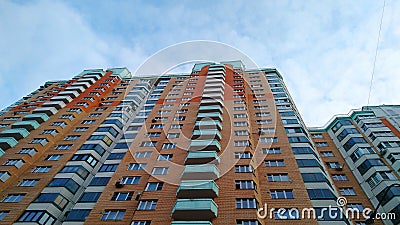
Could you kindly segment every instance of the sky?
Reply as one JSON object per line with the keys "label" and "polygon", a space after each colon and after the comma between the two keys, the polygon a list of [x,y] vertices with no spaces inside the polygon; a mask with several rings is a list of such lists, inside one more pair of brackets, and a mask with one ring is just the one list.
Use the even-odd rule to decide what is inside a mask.
{"label": "sky", "polygon": [[[46,81],[68,79],[85,69],[94,68],[127,67],[132,73],[148,58],[160,50],[178,43],[196,40],[204,40],[220,42],[238,49],[249,57],[260,67],[273,67],[279,70],[307,126],[323,126],[334,114],[342,114],[367,105],[383,5],[383,0],[363,0],[251,1],[122,1],[82,1],[78,0],[60,1],[43,0],[17,1],[0,0],[0,108],[4,108],[37,88]],[[385,8],[370,100],[370,105],[389,104],[399,104],[400,68],[400,1],[386,0]]]}

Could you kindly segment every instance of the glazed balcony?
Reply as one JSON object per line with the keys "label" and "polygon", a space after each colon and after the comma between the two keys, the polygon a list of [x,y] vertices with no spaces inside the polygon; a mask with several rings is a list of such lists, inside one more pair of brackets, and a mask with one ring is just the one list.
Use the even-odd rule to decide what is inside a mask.
{"label": "glazed balcony", "polygon": [[220,162],[220,158],[216,152],[214,151],[190,151],[192,152],[188,152],[185,162],[186,165],[191,164],[206,164],[211,162],[214,163],[218,163]]}
{"label": "glazed balcony", "polygon": [[189,146],[189,150],[192,151],[197,151],[201,150],[206,151],[219,151],[221,150],[221,146],[219,142],[218,141],[214,139],[209,139],[211,140],[192,140]]}
{"label": "glazed balcony", "polygon": [[27,115],[24,117],[23,117],[22,121],[33,121],[31,120],[38,122],[38,123],[42,123],[48,120],[49,118],[49,116],[47,114],[43,113],[34,113],[36,114],[31,114]]}
{"label": "glazed balcony", "polygon": [[31,131],[38,128],[40,125],[37,121],[33,120],[31,121],[19,121],[13,124],[12,124],[11,128],[24,128],[29,131]]}
{"label": "glazed balcony", "polygon": [[172,217],[176,220],[185,220],[190,221],[198,220],[203,221],[205,220],[210,221],[218,216],[218,207],[215,202],[211,199],[178,199],[175,204],[172,210]]}
{"label": "glazed balcony", "polygon": [[213,164],[205,164],[201,165],[186,165],[183,171],[181,178],[183,180],[214,180],[219,178],[220,174],[218,168]]}
{"label": "glazed balcony", "polygon": [[189,199],[194,198],[213,198],[218,196],[219,189],[215,182],[211,180],[185,180],[180,183],[180,184],[177,190],[177,197],[180,198],[185,198]]}

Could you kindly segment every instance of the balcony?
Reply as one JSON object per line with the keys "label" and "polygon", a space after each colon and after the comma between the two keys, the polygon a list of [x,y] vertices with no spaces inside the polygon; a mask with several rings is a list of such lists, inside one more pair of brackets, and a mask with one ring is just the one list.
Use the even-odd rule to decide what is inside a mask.
{"label": "balcony", "polygon": [[191,151],[190,153],[189,151],[185,160],[185,164],[206,164],[211,162],[212,163],[218,163],[220,162],[220,158],[216,152],[214,151]]}
{"label": "balcony", "polygon": [[195,129],[216,129],[220,130],[222,129],[222,125],[219,121],[213,120],[205,120],[201,121],[196,121],[195,125]]}
{"label": "balcony", "polygon": [[92,85],[88,82],[83,82],[79,80],[80,81],[78,81],[74,83],[72,83],[70,87],[80,86],[85,88],[86,89],[90,87]]}
{"label": "balcony", "polygon": [[47,114],[43,113],[34,113],[36,114],[31,114],[27,115],[24,117],[23,117],[22,121],[33,121],[31,120],[38,122],[38,123],[42,123],[48,120],[49,118],[49,116]]}
{"label": "balcony", "polygon": [[197,139],[195,140],[202,139],[214,139],[221,140],[222,136],[220,132],[216,129],[202,129],[198,130],[194,130],[192,134],[192,139]]}
{"label": "balcony", "polygon": [[199,108],[199,112],[203,113],[206,112],[216,112],[223,113],[223,110],[221,106],[219,105],[209,105],[207,106],[200,106]]}
{"label": "balcony", "polygon": [[169,224],[171,225],[211,225],[213,224],[209,221],[174,221]]}
{"label": "balcony", "polygon": [[183,171],[181,178],[183,180],[215,180],[215,179],[219,178],[220,174],[218,168],[213,164],[204,164],[202,165],[186,165]]}
{"label": "balcony", "polygon": [[95,84],[96,79],[92,78],[90,78],[84,77],[86,78],[81,78],[80,77],[79,82],[86,82],[91,84],[91,86],[94,82]]}
{"label": "balcony", "polygon": [[38,128],[40,125],[37,121],[33,120],[31,121],[20,121],[15,123],[10,127],[13,128],[24,128],[29,131],[31,131]]}
{"label": "balcony", "polygon": [[223,104],[220,100],[204,97],[201,100],[200,104],[201,106],[206,105],[218,105],[223,106]]}
{"label": "balcony", "polygon": [[48,101],[50,102],[46,102],[42,104],[43,109],[45,107],[53,107],[57,109],[57,110],[61,110],[60,109],[66,106],[66,104],[62,101]]}
{"label": "balcony", "polygon": [[[3,154],[4,155],[5,152],[0,148],[0,158]],[[1,177],[0,179],[1,181]]]}
{"label": "balcony", "polygon": [[201,150],[208,151],[219,151],[221,150],[221,146],[219,142],[217,140],[213,139],[211,140],[192,140],[190,144],[189,149],[191,151],[197,151]]}
{"label": "balcony", "polygon": [[0,133],[0,137],[11,137],[15,139],[15,140],[19,140],[26,137],[30,134],[25,128],[15,128],[13,129],[4,130]]}
{"label": "balcony", "polygon": [[66,104],[72,101],[72,98],[69,96],[68,95],[64,96],[58,96],[58,95],[53,97],[49,100],[52,101],[57,101],[55,102],[60,101],[61,101],[65,103]]}
{"label": "balcony", "polygon": [[70,86],[66,88],[65,91],[75,91],[79,93],[82,93],[85,89],[84,87],[80,86]]}
{"label": "balcony", "polygon": [[79,92],[77,91],[64,91],[60,92],[57,96],[57,97],[62,96],[68,96],[72,98],[74,98],[78,96],[79,96]]}
{"label": "balcony", "polygon": [[180,198],[185,198],[189,199],[194,198],[213,198],[218,196],[219,189],[215,182],[211,180],[185,180],[180,183],[180,184],[177,191],[177,197]]}
{"label": "balcony", "polygon": [[223,118],[222,119],[221,113],[198,113],[197,118],[197,120],[201,120],[205,118],[216,119],[217,119],[222,122]]}
{"label": "balcony", "polygon": [[173,208],[172,213],[172,217],[176,220],[184,220],[191,221],[198,220],[202,221],[206,220],[211,221],[212,219],[217,217],[218,211],[218,207],[215,202],[211,199],[178,199]]}
{"label": "balcony", "polygon": [[18,142],[17,140],[12,137],[3,137],[1,138],[0,139],[0,147],[2,150],[6,150],[15,146]]}
{"label": "balcony", "polygon": [[32,113],[44,113],[48,115],[49,116],[56,114],[59,111],[54,107],[41,107],[43,108],[38,108],[32,111]]}
{"label": "balcony", "polygon": [[210,65],[210,66],[208,70],[209,71],[224,71],[225,73],[226,69],[225,71],[225,66],[223,65]]}

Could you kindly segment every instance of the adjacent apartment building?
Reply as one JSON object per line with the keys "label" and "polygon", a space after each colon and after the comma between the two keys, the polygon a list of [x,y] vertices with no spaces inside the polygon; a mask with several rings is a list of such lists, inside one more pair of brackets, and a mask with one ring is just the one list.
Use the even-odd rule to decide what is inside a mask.
{"label": "adjacent apartment building", "polygon": [[400,157],[400,106],[365,107],[346,115],[336,116],[324,127],[307,129],[283,81],[282,75],[274,68],[247,70],[240,61],[225,62],[195,64],[191,73],[141,77],[132,76],[126,68],[120,68],[85,70],[69,80],[47,82],[38,89],[0,112],[0,224],[61,224],[76,225],[80,224],[183,225],[197,224],[206,225],[311,224],[367,224],[362,212],[375,209],[385,217],[375,219],[375,224],[400,224],[400,184],[399,179]]}

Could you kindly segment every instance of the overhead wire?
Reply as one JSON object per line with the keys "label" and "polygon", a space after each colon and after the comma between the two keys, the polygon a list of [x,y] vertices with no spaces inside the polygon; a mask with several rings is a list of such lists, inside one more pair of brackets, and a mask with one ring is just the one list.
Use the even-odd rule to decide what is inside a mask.
{"label": "overhead wire", "polygon": [[369,106],[370,102],[371,93],[372,89],[375,72],[377,56],[380,42],[381,33],[383,20],[386,3],[386,0],[383,0],[383,4],[382,11],[379,28],[378,37],[376,46],[374,59],[373,64],[372,72],[371,75],[371,79],[370,84],[368,97],[367,106]]}

